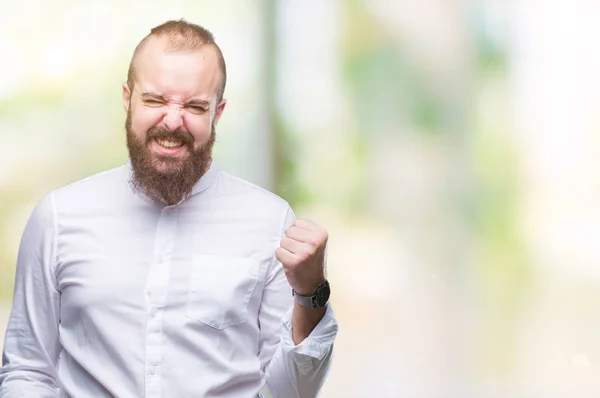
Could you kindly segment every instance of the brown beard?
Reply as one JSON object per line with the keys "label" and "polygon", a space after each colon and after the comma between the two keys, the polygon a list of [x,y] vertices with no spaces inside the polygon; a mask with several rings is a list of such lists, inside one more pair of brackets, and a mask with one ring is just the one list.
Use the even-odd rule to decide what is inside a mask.
{"label": "brown beard", "polygon": [[[128,149],[133,171],[133,175],[130,182],[133,189],[146,195],[153,200],[169,205],[177,204],[189,197],[195,184],[209,168],[212,158],[212,150],[216,139],[215,126],[211,125],[211,135],[207,143],[195,150],[193,145],[194,139],[189,133],[180,131],[170,131],[163,127],[154,127],[148,131],[145,142],[138,138],[132,129],[131,109],[127,111],[126,125],[126,136]],[[182,159],[151,153],[150,146],[152,141],[158,138],[166,139],[170,138],[181,140],[190,152],[190,155]],[[161,168],[157,168],[159,164]]]}

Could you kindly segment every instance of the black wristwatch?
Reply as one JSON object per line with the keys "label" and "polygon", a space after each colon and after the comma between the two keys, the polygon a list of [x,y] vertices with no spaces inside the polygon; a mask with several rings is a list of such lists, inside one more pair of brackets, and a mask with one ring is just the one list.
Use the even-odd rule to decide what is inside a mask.
{"label": "black wristwatch", "polygon": [[327,280],[316,288],[312,295],[308,296],[304,296],[297,294],[292,288],[292,294],[294,297],[296,302],[302,306],[312,308],[321,308],[326,306],[329,300],[330,294],[330,286]]}

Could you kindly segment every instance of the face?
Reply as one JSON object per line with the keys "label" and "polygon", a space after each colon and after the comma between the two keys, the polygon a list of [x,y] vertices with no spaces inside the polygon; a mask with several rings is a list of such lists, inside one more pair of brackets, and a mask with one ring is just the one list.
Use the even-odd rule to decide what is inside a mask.
{"label": "face", "polygon": [[189,195],[195,183],[206,171],[210,164],[215,136],[215,127],[225,107],[225,101],[216,104],[217,92],[221,76],[216,52],[210,45],[193,52],[165,52],[166,39],[150,39],[136,58],[136,78],[133,90],[129,90],[128,84],[123,84],[123,100],[127,115],[126,127],[127,133],[127,143],[134,175],[133,185],[155,200],[168,204],[176,204]]}

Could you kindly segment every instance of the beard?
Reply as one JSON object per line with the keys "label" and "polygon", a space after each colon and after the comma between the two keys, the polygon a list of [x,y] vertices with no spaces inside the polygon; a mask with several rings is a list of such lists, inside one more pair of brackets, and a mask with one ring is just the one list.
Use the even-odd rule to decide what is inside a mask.
{"label": "beard", "polygon": [[[189,197],[195,184],[209,168],[212,158],[212,151],[216,138],[214,122],[211,128],[211,135],[208,141],[198,149],[194,149],[194,139],[189,133],[181,131],[170,131],[163,127],[153,127],[148,131],[145,140],[138,138],[132,128],[132,120],[131,109],[127,111],[126,126],[126,140],[133,171],[133,175],[130,183],[133,189],[144,194],[155,201],[168,205],[178,204]],[[184,158],[178,158],[154,153],[150,150],[150,146],[155,139],[169,139],[180,140],[190,153]]]}

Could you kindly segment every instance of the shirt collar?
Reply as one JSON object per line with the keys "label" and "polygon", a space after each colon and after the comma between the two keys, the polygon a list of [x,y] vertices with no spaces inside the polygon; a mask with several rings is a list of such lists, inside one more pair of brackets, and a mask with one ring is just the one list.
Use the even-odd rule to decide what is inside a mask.
{"label": "shirt collar", "polygon": [[214,184],[218,175],[218,169],[215,161],[211,158],[211,163],[209,169],[197,182],[194,186],[192,190],[191,196],[195,195],[205,190]]}

